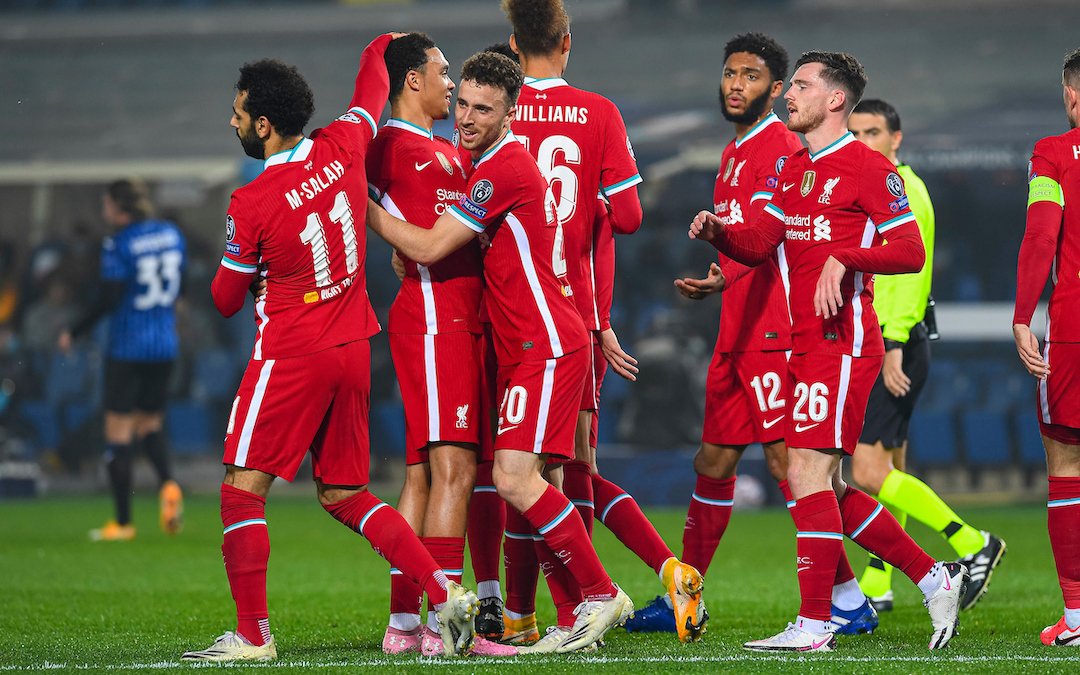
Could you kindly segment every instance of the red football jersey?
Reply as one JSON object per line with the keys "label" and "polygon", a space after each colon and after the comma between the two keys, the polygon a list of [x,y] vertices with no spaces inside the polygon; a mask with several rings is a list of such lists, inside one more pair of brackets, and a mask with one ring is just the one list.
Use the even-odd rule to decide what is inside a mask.
{"label": "red football jersey", "polygon": [[573,298],[588,330],[599,330],[600,314],[595,295],[594,242],[593,236],[598,192],[610,196],[642,182],[622,118],[615,105],[600,95],[571,87],[561,78],[527,79],[517,102],[517,115],[512,127],[514,133],[538,163],[555,196],[557,217],[564,230],[565,252]]}
{"label": "red football jersey", "polygon": [[552,191],[536,163],[512,133],[508,132],[500,142],[487,150],[475,164],[465,196],[448,211],[469,228],[486,237],[489,243],[483,251],[483,265],[487,290],[485,305],[494,332],[499,366],[506,366],[525,361],[556,358],[587,345],[589,341],[582,321],[569,297],[565,280],[566,265]]}
{"label": "red football jersey", "polygon": [[[791,348],[791,319],[787,302],[788,273],[785,246],[781,243],[767,261],[734,278],[730,259],[720,253],[720,262],[728,282],[722,294],[720,325],[716,351],[723,353],[758,351],[787,350]],[[773,113],[755,125],[741,140],[732,140],[725,148],[714,188],[714,211],[726,225],[738,226],[742,223],[754,223],[778,187],[778,177],[788,158],[802,148],[799,138]]]}
{"label": "red football jersey", "polygon": [[827,352],[863,356],[884,355],[884,346],[877,317],[873,307],[873,275],[852,269],[850,264],[840,284],[844,301],[838,315],[827,320],[814,315],[813,296],[822,267],[829,256],[846,249],[867,249],[883,245],[883,236],[908,224],[916,228],[914,216],[909,209],[903,181],[893,163],[846,132],[841,138],[816,153],[800,150],[788,159],[779,177],[779,187],[770,203],[764,207],[764,214],[779,220],[778,228],[782,227],[789,269],[789,302],[792,318],[792,345],[794,353]]}
{"label": "red football jersey", "polygon": [[227,249],[221,265],[248,274],[262,266],[265,270],[268,291],[255,305],[258,335],[251,358],[257,360],[285,358],[309,354],[376,334],[380,328],[367,296],[364,268],[366,253],[365,221],[367,199],[364,153],[376,130],[372,114],[357,106],[323,129],[316,130],[293,149],[266,158],[264,171],[252,182],[234,191],[227,215]]}
{"label": "red football jersey", "polygon": [[[1025,240],[1021,250],[1015,322],[1028,323],[1043,289],[1048,271],[1053,284],[1048,310],[1045,339],[1050,342],[1080,342],[1080,295],[1080,184],[1080,127],[1063,134],[1042,139],[1035,146],[1030,165],[1029,178],[1032,188],[1029,198],[1029,215]],[[1033,260],[1026,259],[1029,239],[1033,234],[1046,242],[1045,257],[1037,254]],[[1056,202],[1061,205],[1060,217],[1054,209],[1040,222],[1030,214],[1046,202]],[[1059,186],[1038,182],[1039,178],[1049,179]],[[1052,265],[1045,260],[1052,254]]]}
{"label": "red football jersey", "polygon": [[[429,230],[447,208],[464,197],[467,180],[456,149],[449,141],[432,135],[430,131],[401,120],[391,119],[383,127],[369,149],[366,160],[368,185],[374,197],[391,215]],[[483,286],[479,247],[477,241],[472,241],[435,264],[428,266],[419,265],[399,253],[405,265],[406,275],[389,314],[389,331],[394,333],[429,334],[466,331],[479,334],[479,307]]]}
{"label": "red football jersey", "polygon": [[594,248],[593,263],[596,303],[599,319],[599,330],[603,331],[611,328],[610,319],[613,301],[616,251],[614,233],[611,226],[606,203],[598,198],[596,218],[593,233]]}

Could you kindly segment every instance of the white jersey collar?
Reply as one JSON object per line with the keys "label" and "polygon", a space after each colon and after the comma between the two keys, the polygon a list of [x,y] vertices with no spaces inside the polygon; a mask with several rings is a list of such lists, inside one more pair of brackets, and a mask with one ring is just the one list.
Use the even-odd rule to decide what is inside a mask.
{"label": "white jersey collar", "polygon": [[389,127],[401,129],[429,139],[433,141],[433,132],[411,122],[395,118],[391,118],[385,123],[384,128]]}
{"label": "white jersey collar", "polygon": [[776,123],[783,123],[774,112],[773,112],[754,125],[742,138],[735,141],[735,147],[738,148],[743,144],[761,133],[770,125]]}
{"label": "white jersey collar", "polygon": [[478,167],[493,156],[500,150],[512,142],[519,142],[511,130],[507,132],[504,138],[484,152],[478,160],[474,162],[474,167]]}
{"label": "white jersey collar", "polygon": [[815,162],[834,153],[856,141],[852,133],[848,131],[838,139],[821,150],[815,153],[810,151],[809,155],[811,162]]}
{"label": "white jersey collar", "polygon": [[313,147],[313,141],[308,138],[304,137],[294,148],[276,153],[265,160],[264,165],[264,169],[277,165],[292,162],[302,162],[306,161]]}
{"label": "white jersey collar", "polygon": [[568,86],[568,83],[562,77],[554,78],[541,78],[525,77],[524,85],[525,85],[537,90],[544,91],[561,86]]}

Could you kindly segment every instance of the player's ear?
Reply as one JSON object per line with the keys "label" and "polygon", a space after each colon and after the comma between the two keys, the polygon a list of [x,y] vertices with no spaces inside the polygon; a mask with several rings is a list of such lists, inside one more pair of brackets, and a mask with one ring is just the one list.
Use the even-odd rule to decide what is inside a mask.
{"label": "player's ear", "polygon": [[770,98],[774,99],[779,97],[783,93],[784,83],[782,80],[775,80],[772,85],[770,93]]}
{"label": "player's ear", "polygon": [[419,91],[420,89],[421,74],[416,70],[411,70],[406,73],[405,80],[405,84],[413,91]]}
{"label": "player's ear", "polygon": [[895,153],[901,145],[903,135],[901,130],[892,133],[891,145],[892,151]]}
{"label": "player's ear", "polygon": [[274,129],[266,116],[260,116],[255,122],[255,129],[260,138],[265,139],[269,138]]}
{"label": "player's ear", "polygon": [[846,93],[841,89],[834,89],[828,107],[832,111],[836,111],[843,110],[846,104]]}
{"label": "player's ear", "polygon": [[561,53],[565,54],[569,52],[571,48],[571,34],[569,31],[563,36],[562,44]]}
{"label": "player's ear", "polygon": [[512,33],[509,37],[508,43],[512,51],[520,56],[520,51],[517,45],[516,36]]}

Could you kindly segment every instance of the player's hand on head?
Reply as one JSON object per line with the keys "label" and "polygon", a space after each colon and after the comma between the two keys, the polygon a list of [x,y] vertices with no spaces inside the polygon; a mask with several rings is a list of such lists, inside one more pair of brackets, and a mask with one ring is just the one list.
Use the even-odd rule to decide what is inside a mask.
{"label": "player's hand on head", "polygon": [[893,349],[886,352],[881,370],[883,381],[887,389],[893,396],[902,397],[910,393],[911,380],[903,371],[903,349]]}
{"label": "player's hand on head", "polygon": [[1013,324],[1014,338],[1019,356],[1028,372],[1039,379],[1046,379],[1050,372],[1049,366],[1043,359],[1039,347],[1038,340],[1027,325],[1020,324]]}
{"label": "player's hand on head", "polygon": [[639,371],[636,360],[622,349],[616,335],[610,328],[601,332],[600,337],[600,346],[605,359],[616,374],[630,381],[636,381],[636,375]]}
{"label": "player's hand on head", "polygon": [[690,278],[676,279],[674,283],[680,294],[690,299],[701,299],[711,294],[724,291],[726,281],[717,262],[712,264],[707,277],[703,279],[694,279]]}
{"label": "player's hand on head", "polygon": [[389,32],[388,35],[390,35],[392,39],[396,39],[407,36],[408,34],[409,33],[399,32]]}
{"label": "player's hand on head", "polygon": [[822,268],[816,287],[814,297],[814,305],[815,315],[827,319],[837,316],[843,304],[843,298],[841,292],[841,282],[846,272],[846,266],[830,255]]}
{"label": "player's hand on head", "polygon": [[711,212],[703,210],[694,218],[690,225],[688,236],[692,239],[698,239],[708,241],[712,240],[716,235],[723,230],[724,226],[718,217]]}

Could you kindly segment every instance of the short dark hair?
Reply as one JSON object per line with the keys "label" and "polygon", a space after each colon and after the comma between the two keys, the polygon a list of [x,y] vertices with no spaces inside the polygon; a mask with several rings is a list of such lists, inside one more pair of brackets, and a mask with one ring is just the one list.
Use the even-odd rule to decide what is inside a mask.
{"label": "short dark hair", "polygon": [[258,61],[246,63],[240,68],[240,77],[235,86],[238,91],[248,93],[242,108],[254,119],[265,116],[279,135],[286,138],[302,135],[305,126],[309,122],[315,111],[313,94],[307,82],[295,66],[290,66],[278,60],[266,58]]}
{"label": "short dark hair", "polygon": [[427,51],[436,47],[435,42],[424,33],[414,32],[399,38],[393,39],[389,44],[384,54],[384,61],[389,75],[390,87],[389,99],[393,101],[400,96],[404,88],[405,77],[411,71],[422,71],[430,60]]}
{"label": "short dark hair", "polygon": [[852,113],[871,114],[877,114],[883,116],[886,122],[887,128],[890,133],[894,133],[901,130],[901,123],[899,114],[891,104],[879,99],[867,99],[859,102],[853,110]]}
{"label": "short dark hair", "polygon": [[490,45],[483,50],[485,52],[501,54],[516,62],[519,62],[519,55],[513,51],[513,50],[507,41]]}
{"label": "short dark hair", "polygon": [[738,35],[728,41],[725,47],[724,56],[724,63],[732,54],[743,52],[759,56],[765,63],[769,71],[772,81],[786,81],[789,64],[789,57],[785,49],[772,38],[762,33],[751,32]]}
{"label": "short dark hair", "polygon": [[818,51],[806,51],[795,64],[795,69],[809,63],[819,63],[824,65],[820,75],[827,83],[844,90],[848,98],[844,106],[850,111],[859,103],[866,86],[867,78],[862,65],[851,55],[845,53]]}
{"label": "short dark hair", "polygon": [[524,82],[524,76],[520,65],[515,61],[501,54],[490,52],[481,52],[467,59],[462,67],[461,74],[462,81],[469,80],[481,85],[485,85],[504,89],[509,109],[515,105],[519,94]]}
{"label": "short dark hair", "polygon": [[106,193],[117,207],[134,221],[145,220],[153,215],[153,207],[149,197],[149,191],[145,183],[139,178],[128,178],[114,181],[106,186]]}
{"label": "short dark hair", "polygon": [[562,0],[502,0],[501,6],[512,25],[516,43],[520,51],[527,55],[547,54],[558,48],[563,38],[570,30],[570,18],[563,6]]}
{"label": "short dark hair", "polygon": [[1066,85],[1075,88],[1080,89],[1080,49],[1076,49],[1066,55],[1063,67],[1063,79]]}

